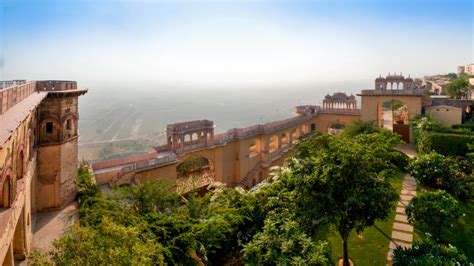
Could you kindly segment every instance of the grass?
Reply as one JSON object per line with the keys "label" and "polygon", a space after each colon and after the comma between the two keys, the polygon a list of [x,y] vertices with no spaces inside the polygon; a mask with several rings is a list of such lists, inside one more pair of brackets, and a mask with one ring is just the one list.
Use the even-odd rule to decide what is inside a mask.
{"label": "grass", "polygon": [[[386,258],[389,247],[389,240],[387,237],[391,237],[392,228],[395,216],[396,203],[395,203],[389,216],[386,220],[376,222],[375,225],[383,232],[381,232],[374,227],[370,227],[365,230],[359,235],[354,231],[350,235],[348,244],[349,256],[355,265],[386,265]],[[322,237],[328,240],[331,247],[331,254],[333,262],[336,263],[343,253],[343,246],[341,238],[336,229],[332,226],[323,229],[318,233],[318,237]],[[403,180],[403,173],[399,173],[395,176],[387,179],[387,180],[399,194],[400,192]]]}
{"label": "grass", "polygon": [[[460,202],[460,204],[464,214],[458,221],[453,224],[453,227],[446,231],[443,235],[447,242],[451,244],[460,250],[468,257],[469,261],[474,262],[474,202]],[[428,232],[424,226],[415,223],[414,238],[415,241],[421,241],[425,236],[424,232]],[[433,189],[419,185],[417,191],[417,195],[420,195],[428,191],[432,191]]]}

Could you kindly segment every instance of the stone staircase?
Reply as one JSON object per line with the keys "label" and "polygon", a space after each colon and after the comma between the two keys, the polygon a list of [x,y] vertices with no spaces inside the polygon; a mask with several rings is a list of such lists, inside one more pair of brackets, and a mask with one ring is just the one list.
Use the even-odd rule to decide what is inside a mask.
{"label": "stone staircase", "polygon": [[393,250],[398,246],[405,248],[411,248],[413,240],[413,232],[414,230],[413,225],[409,224],[407,218],[405,211],[405,207],[408,205],[412,198],[416,196],[416,186],[417,188],[416,180],[408,174],[404,176],[400,198],[396,210],[396,214],[391,236],[392,240],[389,246],[389,251],[387,255],[387,261],[389,264],[392,262]]}
{"label": "stone staircase", "polygon": [[251,181],[254,176],[262,169],[262,163],[258,162],[253,169],[247,173],[247,175],[239,182],[238,186],[245,187],[246,184]]}

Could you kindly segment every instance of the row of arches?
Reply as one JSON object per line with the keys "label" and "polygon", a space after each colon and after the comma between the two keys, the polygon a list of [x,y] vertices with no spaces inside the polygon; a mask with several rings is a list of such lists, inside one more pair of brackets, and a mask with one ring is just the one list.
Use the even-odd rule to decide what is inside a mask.
{"label": "row of arches", "polygon": [[16,164],[8,163],[7,166],[3,169],[7,169],[0,173],[1,188],[0,193],[1,193],[0,198],[0,207],[5,208],[10,208],[15,198],[16,182],[24,177],[25,162],[25,158],[24,153],[22,145],[21,148],[17,154],[16,158],[11,158],[10,159],[11,162],[14,159],[15,163]]}

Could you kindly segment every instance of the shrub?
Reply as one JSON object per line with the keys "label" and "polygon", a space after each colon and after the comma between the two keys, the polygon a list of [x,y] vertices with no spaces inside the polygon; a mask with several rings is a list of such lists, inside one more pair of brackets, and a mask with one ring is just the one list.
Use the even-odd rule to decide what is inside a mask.
{"label": "shrub", "polygon": [[471,128],[474,128],[474,124],[455,125],[451,128],[445,126],[437,120],[431,117],[423,117],[417,116],[410,121],[410,124],[412,129],[414,145],[419,153],[427,153],[433,151],[446,155],[465,156],[468,152],[468,148],[466,144],[474,142],[474,134]]}
{"label": "shrub", "polygon": [[437,240],[441,240],[441,235],[443,230],[451,226],[453,222],[461,216],[461,209],[457,201],[445,191],[441,190],[438,190],[434,192],[427,192],[419,196],[413,198],[406,208],[409,223],[420,223],[425,225],[436,241]]}
{"label": "shrub", "polygon": [[459,168],[461,172],[465,175],[471,175],[473,172],[474,162],[471,158],[461,157],[463,156],[458,156],[454,158],[454,159],[458,165]]}
{"label": "shrub", "polygon": [[77,175],[77,180],[78,196],[81,202],[84,198],[98,196],[96,195],[100,194],[100,190],[98,186],[93,182],[92,177],[87,167],[83,165],[82,165],[78,168]]}
{"label": "shrub", "polygon": [[455,247],[451,245],[443,246],[445,245],[438,245],[434,243],[430,242],[416,243],[416,241],[411,249],[405,249],[400,246],[394,250],[393,265],[397,266],[416,265],[431,265],[435,266],[448,265],[469,265],[469,261],[465,255]]}
{"label": "shrub", "polygon": [[407,167],[409,163],[409,158],[405,153],[395,150],[390,153],[390,162],[403,171],[406,170]]}
{"label": "shrub", "polygon": [[473,177],[462,173],[456,161],[450,157],[446,157],[435,152],[432,152],[427,154],[421,154],[410,161],[408,168],[410,174],[419,182],[427,186],[434,188],[442,189],[462,200],[468,200],[474,198],[474,182]]}
{"label": "shrub", "polygon": [[446,130],[446,127],[439,121],[432,117],[427,116],[427,117],[416,116],[410,120],[410,126],[412,130],[413,136],[413,141],[416,148],[418,152],[423,153],[431,151],[431,147],[430,142],[431,144],[430,136],[429,132],[431,131],[442,132]]}
{"label": "shrub", "polygon": [[466,124],[460,124],[452,125],[452,128],[455,129],[466,129],[470,131],[474,131],[474,123],[468,123]]}
{"label": "shrub", "polygon": [[363,121],[359,120],[355,122],[346,127],[343,133],[344,135],[351,136],[356,136],[362,134],[366,134],[377,133],[381,130],[377,125],[375,121]]}
{"label": "shrub", "polygon": [[410,161],[408,169],[410,174],[418,181],[423,184],[432,187],[443,187],[447,180],[452,177],[456,175],[457,171],[456,165],[453,161],[438,153],[434,152],[431,152],[427,154],[421,154],[416,157]]}
{"label": "shrub", "polygon": [[474,134],[459,134],[447,133],[429,132],[426,140],[424,145],[426,145],[432,150],[436,151],[445,155],[451,155],[458,156],[456,155],[465,156],[468,152],[468,148],[467,143],[471,143],[474,142]]}

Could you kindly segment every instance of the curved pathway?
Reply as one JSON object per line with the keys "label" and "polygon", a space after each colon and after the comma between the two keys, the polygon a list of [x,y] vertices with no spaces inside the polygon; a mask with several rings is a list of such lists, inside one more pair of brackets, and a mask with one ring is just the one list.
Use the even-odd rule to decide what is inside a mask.
{"label": "curved pathway", "polygon": [[[395,220],[392,229],[391,239],[389,246],[389,250],[387,256],[387,262],[391,263],[392,259],[393,251],[398,246],[406,248],[411,248],[413,240],[413,232],[414,230],[413,225],[409,224],[407,218],[405,211],[405,207],[408,205],[412,198],[416,196],[416,188],[417,186],[416,181],[413,177],[408,174],[405,174],[400,195],[400,199],[397,206],[396,211]],[[410,146],[406,145],[400,145],[397,149],[407,154],[411,159],[417,154]]]}

